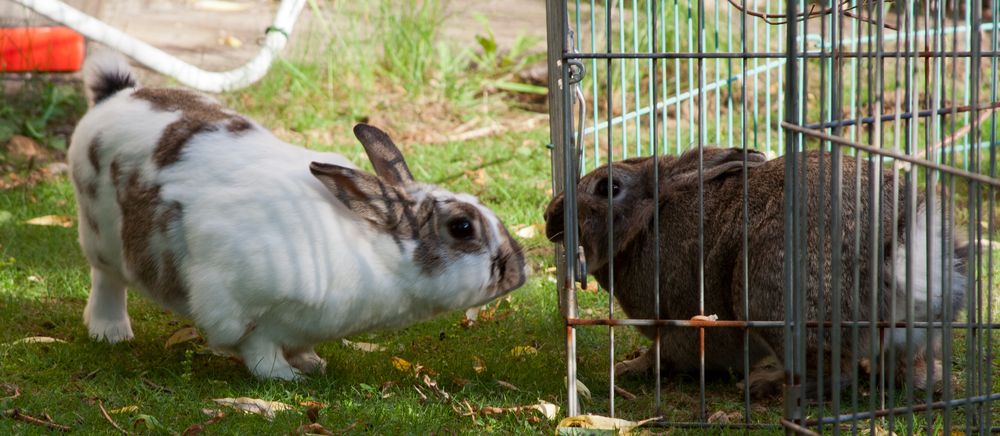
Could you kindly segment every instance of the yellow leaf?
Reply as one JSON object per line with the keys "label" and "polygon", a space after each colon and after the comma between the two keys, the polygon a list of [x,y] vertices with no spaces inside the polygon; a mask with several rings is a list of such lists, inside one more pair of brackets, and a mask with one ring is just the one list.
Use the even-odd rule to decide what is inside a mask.
{"label": "yellow leaf", "polygon": [[476,356],[474,356],[474,363],[473,367],[474,371],[478,374],[480,374],[486,370],[486,367],[484,362],[480,357]]}
{"label": "yellow leaf", "polygon": [[511,354],[516,357],[531,355],[537,354],[538,350],[535,347],[528,345],[524,346],[516,346],[511,350]]}
{"label": "yellow leaf", "polygon": [[386,351],[385,347],[378,344],[369,343],[363,342],[353,342],[346,339],[342,339],[342,344],[347,347],[356,349],[365,352],[377,352]]}
{"label": "yellow leaf", "polygon": [[252,413],[260,415],[270,419],[275,416],[275,412],[291,410],[293,406],[283,403],[245,397],[231,398],[213,399],[214,402],[218,404],[231,407],[248,413]]}
{"label": "yellow leaf", "polygon": [[138,406],[134,405],[129,405],[131,406],[126,406],[116,409],[115,409],[107,411],[111,414],[118,414],[129,413],[137,411],[139,409]]}
{"label": "yellow leaf", "polygon": [[45,226],[56,226],[68,228],[73,226],[73,218],[69,216],[59,215],[47,215],[44,216],[33,218],[24,222],[27,224]]}
{"label": "yellow leaf", "polygon": [[234,48],[238,48],[242,46],[242,41],[238,38],[234,36],[228,34],[222,41],[224,45]]}
{"label": "yellow leaf", "polygon": [[165,344],[165,349],[175,345],[197,339],[200,337],[199,333],[195,327],[185,327],[174,332]]}
{"label": "yellow leaf", "polygon": [[636,422],[616,418],[612,418],[596,415],[587,414],[564,418],[557,426],[557,433],[559,428],[580,428],[600,430],[612,430],[617,431],[621,436],[629,433],[636,428],[651,421],[659,419],[659,417]]}
{"label": "yellow leaf", "polygon": [[24,344],[43,343],[65,343],[66,341],[59,339],[49,337],[39,336],[33,337],[28,337],[17,340],[11,343],[11,345]]}
{"label": "yellow leaf", "polygon": [[409,372],[412,368],[412,364],[404,359],[396,356],[392,356],[391,361],[392,365],[398,370],[404,372]]}

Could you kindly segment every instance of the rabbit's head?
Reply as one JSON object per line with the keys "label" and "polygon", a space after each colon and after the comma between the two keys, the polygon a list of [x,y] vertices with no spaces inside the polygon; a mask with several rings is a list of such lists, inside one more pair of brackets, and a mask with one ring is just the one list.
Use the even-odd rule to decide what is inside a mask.
{"label": "rabbit's head", "polygon": [[355,134],[364,147],[377,175],[336,165],[314,162],[310,166],[311,171],[345,207],[369,224],[377,231],[391,236],[401,260],[400,270],[410,269],[419,276],[412,285],[422,293],[421,297],[445,309],[470,307],[482,303],[522,286],[526,278],[525,262],[520,245],[512,238],[499,218],[472,195],[461,193],[453,193],[436,186],[415,181],[401,153],[386,133],[372,126],[360,124],[353,129]]}
{"label": "rabbit's head", "polygon": [[[595,271],[605,268],[609,255],[614,256],[629,248],[638,236],[651,229],[654,211],[662,202],[667,192],[697,188],[699,160],[696,148],[678,157],[670,156],[632,158],[599,167],[581,178],[577,185],[577,202],[580,238],[589,269]],[[707,181],[729,174],[738,173],[743,167],[743,149],[726,149],[705,147],[702,156],[702,179]],[[550,202],[545,212],[546,234],[551,242],[561,242],[563,238],[564,197],[561,193]],[[767,159],[762,153],[747,150],[747,162],[750,167],[759,165]],[[609,228],[613,229],[613,250],[609,253]],[[609,205],[611,209],[612,225],[608,225]],[[654,162],[658,162],[658,172],[654,175]]]}

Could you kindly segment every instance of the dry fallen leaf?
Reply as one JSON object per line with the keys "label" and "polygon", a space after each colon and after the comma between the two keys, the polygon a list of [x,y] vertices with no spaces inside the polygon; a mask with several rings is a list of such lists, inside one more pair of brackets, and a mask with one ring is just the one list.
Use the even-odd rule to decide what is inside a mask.
{"label": "dry fallen leaf", "polygon": [[30,219],[25,222],[27,224],[45,226],[56,226],[68,228],[73,226],[73,218],[69,216],[59,215],[47,215]]}
{"label": "dry fallen leaf", "polygon": [[622,419],[605,417],[605,416],[587,414],[564,418],[557,426],[557,434],[562,434],[567,432],[560,432],[559,429],[570,428],[579,428],[599,430],[612,430],[616,431],[621,435],[629,434],[634,429],[649,422],[659,419],[659,417],[644,420],[636,422]]}
{"label": "dry fallen leaf", "polygon": [[49,337],[41,336],[36,336],[34,337],[28,337],[13,341],[10,345],[24,344],[45,343],[65,343],[66,341],[59,339]]}
{"label": "dry fallen leaf", "polygon": [[480,357],[476,356],[473,357],[474,363],[473,367],[474,371],[478,374],[480,374],[486,370],[486,367],[484,362]]}
{"label": "dry fallen leaf", "polygon": [[514,385],[508,382],[501,380],[496,380],[497,384],[506,388],[516,391],[520,391],[520,389]]}
{"label": "dry fallen leaf", "polygon": [[712,423],[726,424],[738,422],[742,417],[742,413],[738,411],[728,412],[722,411],[724,410],[719,410],[714,413],[708,417],[707,422]]}
{"label": "dry fallen leaf", "polygon": [[550,420],[554,420],[558,414],[559,408],[557,405],[542,400],[537,404],[504,408],[487,406],[479,409],[479,413],[486,415],[510,413],[517,413],[532,410],[537,411]]}
{"label": "dry fallen leaf", "polygon": [[576,382],[576,386],[577,394],[581,397],[587,401],[589,401],[592,399],[592,395],[589,389],[581,380],[577,379]]}
{"label": "dry fallen leaf", "polygon": [[308,434],[321,435],[332,435],[335,434],[326,429],[320,424],[316,423],[311,423],[302,425],[292,432],[293,435],[304,435]]}
{"label": "dry fallen leaf", "polygon": [[165,343],[165,348],[169,348],[172,346],[200,338],[200,335],[195,327],[186,327],[175,331]]}
{"label": "dry fallen leaf", "polygon": [[486,172],[483,168],[478,170],[469,170],[465,171],[466,177],[469,177],[474,184],[480,187],[486,187],[488,181],[488,177]]}
{"label": "dry fallen leaf", "polygon": [[535,347],[528,345],[524,346],[516,346],[511,350],[511,354],[516,357],[531,355],[537,354],[538,350]]}
{"label": "dry fallen leaf", "polygon": [[356,349],[365,352],[379,352],[387,350],[385,347],[378,344],[369,343],[363,342],[353,342],[346,339],[342,339],[342,344],[347,347]]}
{"label": "dry fallen leaf", "polygon": [[292,406],[284,403],[264,400],[246,397],[240,397],[238,398],[231,398],[213,399],[214,402],[218,404],[231,407],[249,413],[261,415],[271,420],[275,416],[275,412],[291,410]]}

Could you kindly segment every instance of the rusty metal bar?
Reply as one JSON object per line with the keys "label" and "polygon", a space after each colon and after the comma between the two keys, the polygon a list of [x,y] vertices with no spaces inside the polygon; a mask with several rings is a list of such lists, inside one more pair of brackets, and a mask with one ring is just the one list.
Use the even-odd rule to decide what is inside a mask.
{"label": "rusty metal bar", "polygon": [[983,175],[943,165],[921,158],[917,158],[904,154],[851,141],[845,138],[834,136],[818,130],[803,127],[785,121],[780,125],[785,129],[800,133],[843,146],[846,146],[878,155],[890,157],[897,160],[907,162],[953,175],[1000,189],[1000,179],[996,179]]}

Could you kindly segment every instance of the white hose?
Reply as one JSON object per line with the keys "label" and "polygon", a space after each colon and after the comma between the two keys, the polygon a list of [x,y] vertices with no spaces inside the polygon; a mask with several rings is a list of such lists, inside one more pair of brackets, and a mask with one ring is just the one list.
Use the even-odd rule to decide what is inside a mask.
{"label": "white hose", "polygon": [[285,46],[297,19],[307,0],[282,0],[277,12],[272,26],[267,29],[262,49],[255,58],[240,68],[224,72],[211,72],[200,69],[183,61],[71,7],[58,0],[13,0],[38,13],[75,30],[90,39],[104,44],[117,50],[156,71],[169,76],[190,87],[207,92],[220,92],[243,88],[255,82],[264,76],[274,58]]}

